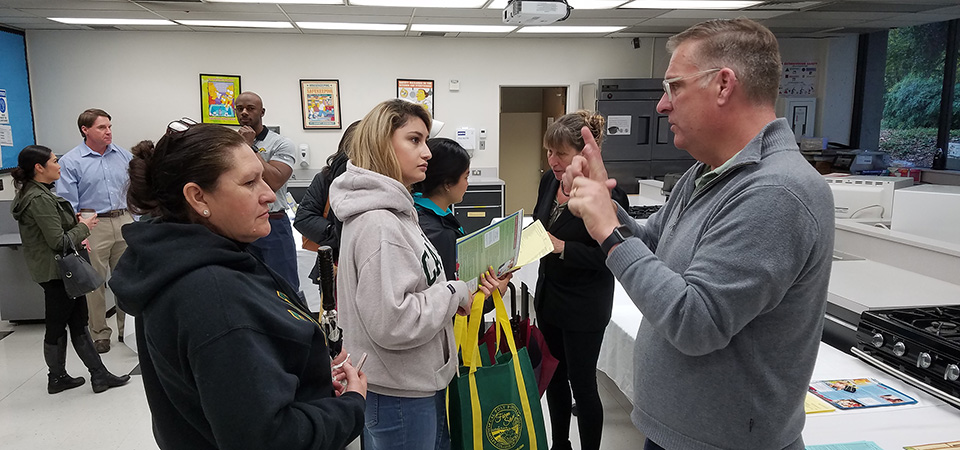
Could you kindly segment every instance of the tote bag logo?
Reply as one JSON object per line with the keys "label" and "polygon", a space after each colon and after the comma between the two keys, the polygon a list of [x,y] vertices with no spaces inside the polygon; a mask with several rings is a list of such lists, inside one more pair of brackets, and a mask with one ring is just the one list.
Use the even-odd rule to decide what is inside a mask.
{"label": "tote bag logo", "polygon": [[520,440],[523,423],[522,415],[518,407],[513,404],[502,404],[498,406],[489,414],[486,425],[486,434],[487,440],[497,448],[503,450],[507,450],[513,448]]}

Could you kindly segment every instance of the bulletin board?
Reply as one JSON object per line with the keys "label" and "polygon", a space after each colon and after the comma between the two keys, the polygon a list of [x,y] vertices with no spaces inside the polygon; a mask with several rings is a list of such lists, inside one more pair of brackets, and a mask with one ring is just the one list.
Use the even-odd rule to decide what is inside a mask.
{"label": "bulletin board", "polygon": [[35,135],[26,56],[25,37],[23,32],[0,26],[0,61],[4,61],[0,66],[0,163],[0,172],[9,171],[16,166],[18,153],[23,147],[35,144]]}

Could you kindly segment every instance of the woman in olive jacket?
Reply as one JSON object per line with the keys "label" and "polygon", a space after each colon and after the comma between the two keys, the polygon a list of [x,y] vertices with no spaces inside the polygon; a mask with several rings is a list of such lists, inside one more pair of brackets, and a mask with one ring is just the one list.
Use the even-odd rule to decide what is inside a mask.
{"label": "woman in olive jacket", "polygon": [[17,220],[27,265],[33,279],[43,288],[45,297],[45,331],[43,349],[44,357],[49,369],[47,391],[52,394],[83,385],[84,378],[69,376],[65,370],[67,327],[75,350],[90,372],[92,388],[96,394],[109,388],[124,385],[129,379],[129,374],[119,378],[106,370],[87,330],[88,312],[85,296],[70,298],[66,293],[54,256],[64,252],[64,235],[78,248],[97,223],[97,217],[81,218],[75,214],[70,203],[52,192],[53,182],[60,178],[60,167],[56,157],[48,147],[32,145],[23,149],[18,156],[18,166],[11,171],[18,191],[11,206],[12,217]]}

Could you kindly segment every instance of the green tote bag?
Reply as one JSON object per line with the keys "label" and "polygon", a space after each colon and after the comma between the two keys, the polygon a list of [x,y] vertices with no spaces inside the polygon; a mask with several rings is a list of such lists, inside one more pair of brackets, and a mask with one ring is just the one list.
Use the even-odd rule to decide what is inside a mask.
{"label": "green tote bag", "polygon": [[[454,378],[448,388],[448,417],[453,450],[548,450],[537,384],[532,365],[525,348],[518,351],[512,333],[504,333],[511,353],[499,355],[491,365],[481,365],[481,354],[478,348],[478,332],[482,320],[483,294],[478,294],[473,303],[473,307],[466,326],[462,323],[455,327],[458,344],[463,360],[458,376]],[[499,292],[495,290],[493,295],[496,312],[496,325],[506,329],[510,327],[508,314]]]}

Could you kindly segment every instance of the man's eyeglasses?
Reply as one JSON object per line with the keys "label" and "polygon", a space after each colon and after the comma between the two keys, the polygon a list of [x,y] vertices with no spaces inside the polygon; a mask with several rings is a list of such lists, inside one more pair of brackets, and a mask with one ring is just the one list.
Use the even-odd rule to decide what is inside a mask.
{"label": "man's eyeglasses", "polygon": [[671,84],[685,79],[697,77],[722,70],[721,68],[713,68],[686,75],[662,80],[663,91],[667,94],[668,99],[672,104],[673,100],[671,86]]}
{"label": "man's eyeglasses", "polygon": [[192,126],[197,125],[197,122],[187,117],[184,117],[178,120],[175,120],[169,123],[166,131],[166,135],[170,135],[180,133],[185,131]]}

